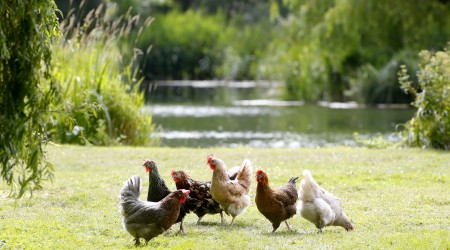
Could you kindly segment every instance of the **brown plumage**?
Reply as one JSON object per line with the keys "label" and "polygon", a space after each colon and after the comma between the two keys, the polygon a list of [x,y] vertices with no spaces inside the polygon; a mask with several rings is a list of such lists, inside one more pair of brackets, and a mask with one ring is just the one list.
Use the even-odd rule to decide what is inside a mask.
{"label": "brown plumage", "polygon": [[259,169],[256,173],[257,188],[255,200],[258,210],[272,223],[273,229],[272,233],[276,231],[281,222],[285,221],[287,228],[291,230],[287,220],[296,214],[298,194],[295,183],[298,177],[292,178],[282,187],[273,190],[269,185],[269,181],[266,173]]}
{"label": "brown plumage", "polygon": [[172,192],[160,201],[156,202],[141,201],[139,198],[142,187],[141,182],[141,178],[138,176],[133,176],[123,183],[124,185],[119,196],[121,200],[119,205],[120,207],[120,211],[123,217],[123,224],[128,233],[134,237],[135,245],[140,245],[140,238],[145,239],[146,243],[153,238],[161,234],[172,226],[176,221],[179,215],[181,204],[184,203],[189,194],[190,190],[179,190]]}

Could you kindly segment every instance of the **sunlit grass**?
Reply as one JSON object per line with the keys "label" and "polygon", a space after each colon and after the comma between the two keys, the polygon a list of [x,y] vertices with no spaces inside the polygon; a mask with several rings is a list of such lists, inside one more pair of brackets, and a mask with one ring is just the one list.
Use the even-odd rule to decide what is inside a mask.
{"label": "sunlit grass", "polygon": [[[132,237],[123,229],[118,206],[118,194],[123,182],[132,175],[137,174],[144,178],[144,190],[141,197],[146,197],[148,178],[141,164],[144,158],[154,159],[158,164],[160,172],[171,190],[175,187],[169,175],[172,169],[184,169],[197,179],[210,180],[212,172],[206,164],[206,156],[212,152],[232,166],[239,164],[245,157],[252,160],[255,171],[260,168],[267,171],[272,187],[281,186],[292,176],[299,176],[305,168],[311,170],[318,183],[342,199],[344,210],[357,227],[355,232],[346,232],[343,228],[329,227],[320,235],[313,225],[297,216],[290,220],[294,229],[292,233],[282,224],[275,234],[270,234],[272,226],[257,210],[254,202],[244,214],[236,218],[234,227],[220,224],[220,216],[206,215],[199,226],[195,224],[197,217],[190,213],[185,220],[185,235],[177,235],[179,224],[174,225],[168,235],[156,237],[146,248],[175,249],[319,249],[323,248],[352,249],[368,248],[445,249],[450,248],[450,153],[412,149],[396,150],[384,150],[357,148],[291,149],[186,149],[153,148],[52,146],[48,148],[50,161],[56,166],[55,182],[46,184],[43,191],[34,191],[32,199],[24,198],[16,202],[6,197],[8,189],[4,183],[0,184],[1,195],[0,206],[0,248],[55,249],[116,249],[133,247]],[[251,195],[254,200],[256,185],[253,181]],[[232,220],[227,216],[228,223]]]}

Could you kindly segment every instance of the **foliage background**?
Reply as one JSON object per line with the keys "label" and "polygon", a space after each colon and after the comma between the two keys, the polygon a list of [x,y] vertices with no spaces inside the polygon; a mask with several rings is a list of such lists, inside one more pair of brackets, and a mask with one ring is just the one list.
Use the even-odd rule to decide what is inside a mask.
{"label": "foliage background", "polygon": [[52,40],[60,34],[59,27],[55,14],[56,6],[53,1],[46,1],[30,0],[25,3],[21,0],[13,4],[8,1],[0,1],[0,99],[0,151],[1,175],[3,180],[9,185],[13,187],[12,194],[18,197],[22,196],[26,190],[40,188],[42,180],[52,178],[53,165],[45,159],[43,146],[48,141],[46,123],[45,119],[42,114],[48,111],[51,104],[59,89],[51,77],[51,70]]}
{"label": "foliage background", "polygon": [[407,145],[428,148],[428,147],[450,150],[450,54],[449,47],[441,51],[433,52],[425,50],[420,53],[420,66],[417,74],[418,84],[414,84],[411,79],[405,66],[399,73],[399,79],[403,89],[407,92],[412,94],[415,98],[413,105],[417,110],[413,118],[405,124],[405,129],[402,133]]}
{"label": "foliage background", "polygon": [[11,195],[20,198],[26,191],[40,189],[42,180],[52,179],[54,167],[45,157],[43,146],[49,142],[73,143],[103,145],[125,144],[130,145],[149,145],[153,142],[151,135],[153,128],[150,115],[141,113],[144,100],[142,94],[138,92],[140,82],[133,62],[142,51],[130,49],[136,53],[125,57],[121,49],[128,51],[133,44],[128,42],[120,45],[119,40],[125,36],[130,39],[131,28],[144,29],[150,22],[140,23],[138,17],[125,16],[114,21],[107,8],[102,5],[82,16],[82,6],[69,12],[63,22],[62,35],[57,16],[61,14],[53,1],[31,1],[1,1],[0,6],[0,83],[0,155],[2,179],[11,187]]}
{"label": "foliage background", "polygon": [[[152,51],[143,67],[143,73],[147,80],[214,79],[243,80],[277,80],[284,86],[283,98],[310,101],[355,101],[368,104],[385,103],[408,103],[413,99],[402,91],[397,80],[397,74],[402,64],[406,64],[414,76],[419,61],[418,52],[424,49],[434,51],[443,49],[450,38],[450,2],[443,0],[424,1],[419,4],[407,0],[391,1],[326,0],[284,1],[277,0],[211,1],[198,0],[182,1],[155,1],[144,2],[128,1],[133,7],[131,11],[142,15],[155,17],[153,28],[144,33],[140,47],[143,51],[152,44]],[[117,13],[125,13],[130,6],[123,2],[110,0],[118,3]]]}
{"label": "foliage background", "polygon": [[[138,16],[123,16],[117,19],[111,16],[110,9],[100,5],[99,7],[89,12],[82,22],[77,23],[74,14],[66,19],[61,23],[64,38],[56,42],[53,50],[54,62],[52,66],[52,73],[61,90],[61,94],[58,100],[52,108],[57,111],[72,111],[68,112],[54,112],[48,124],[52,140],[63,143],[70,143],[104,145],[124,144],[129,145],[151,145],[152,141],[151,134],[153,127],[150,115],[141,113],[144,102],[143,93],[139,92],[140,79],[135,64],[138,56],[143,56],[144,52],[133,49],[133,43],[119,44],[125,37],[131,41],[138,39],[137,34],[131,32],[131,28],[138,27],[144,29],[148,27],[149,22],[142,23]],[[134,51],[132,55],[127,51]]]}

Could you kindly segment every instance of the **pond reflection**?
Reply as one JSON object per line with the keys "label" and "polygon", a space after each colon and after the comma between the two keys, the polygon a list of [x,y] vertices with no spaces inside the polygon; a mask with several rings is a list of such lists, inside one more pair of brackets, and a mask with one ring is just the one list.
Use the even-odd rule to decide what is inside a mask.
{"label": "pond reflection", "polygon": [[165,104],[146,106],[144,111],[153,114],[153,120],[159,127],[156,135],[160,138],[161,146],[180,147],[215,147],[219,146],[234,147],[242,146],[257,147],[317,147],[343,145],[356,146],[353,136],[355,132],[364,137],[374,136],[380,134],[391,140],[396,140],[396,127],[410,119],[414,111],[410,109],[342,108],[336,109],[318,106],[252,106],[248,105],[232,106],[178,105]]}

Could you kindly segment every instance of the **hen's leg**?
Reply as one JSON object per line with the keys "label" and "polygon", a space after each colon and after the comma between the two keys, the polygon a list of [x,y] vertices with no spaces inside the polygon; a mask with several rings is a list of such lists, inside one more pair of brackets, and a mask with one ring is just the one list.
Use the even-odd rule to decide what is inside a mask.
{"label": "hen's leg", "polygon": [[200,218],[199,216],[197,223],[196,224],[198,225],[203,217],[202,215]]}
{"label": "hen's leg", "polygon": [[233,225],[235,218],[236,217],[232,217],[232,220],[230,226]]}
{"label": "hen's leg", "polygon": [[288,230],[292,230],[287,220],[285,222],[288,229]]}
{"label": "hen's leg", "polygon": [[139,246],[140,244],[140,240],[137,236],[134,240],[135,242],[135,246]]}
{"label": "hen's leg", "polygon": [[178,233],[184,233],[183,222],[184,218],[183,218],[180,223],[180,228]]}
{"label": "hen's leg", "polygon": [[222,224],[226,222],[225,221],[223,214],[223,211],[221,211],[220,214],[221,218],[221,222]]}

